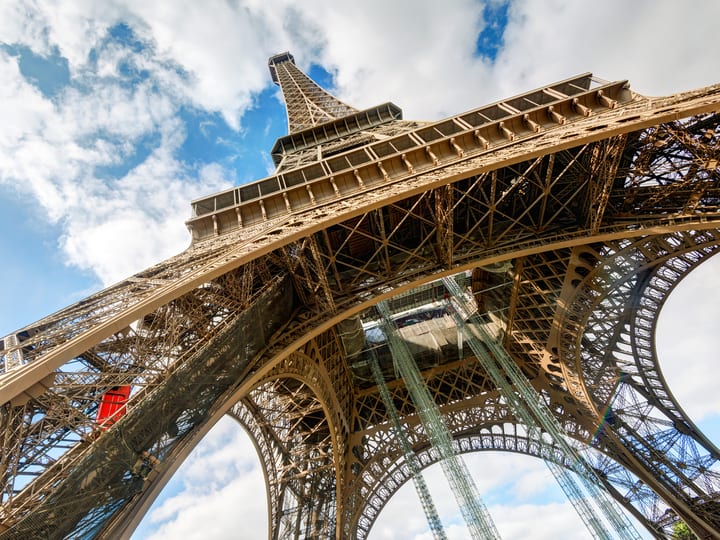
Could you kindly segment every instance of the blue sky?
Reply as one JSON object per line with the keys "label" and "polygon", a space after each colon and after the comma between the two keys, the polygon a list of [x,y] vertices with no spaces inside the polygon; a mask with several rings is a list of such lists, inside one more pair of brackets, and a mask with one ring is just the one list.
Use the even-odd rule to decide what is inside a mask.
{"label": "blue sky", "polygon": [[[285,112],[267,71],[267,57],[289,49],[304,70],[350,105],[363,108],[390,100],[401,106],[407,119],[433,120],[589,70],[606,79],[630,79],[633,89],[647,95],[661,95],[717,82],[720,77],[720,45],[714,34],[720,7],[715,1],[697,1],[691,10],[670,1],[607,1],[600,10],[592,4],[557,0],[449,1],[440,9],[430,0],[348,2],[275,0],[227,2],[163,2],[74,0],[43,4],[22,0],[0,0],[0,176],[0,336],[8,333],[183,249],[190,241],[183,222],[189,215],[191,199],[267,175],[272,167],[268,149],[286,130]],[[246,508],[247,538],[254,538],[265,525],[256,495],[262,484],[252,447],[231,422],[222,422],[178,473],[135,537],[169,537],[177,530],[187,537],[221,538],[235,522],[237,508]],[[468,459],[504,538],[545,538],[529,526],[542,516],[556,519],[554,534],[568,530],[568,538],[588,538],[541,462],[486,454]],[[717,263],[713,269],[681,286],[697,297],[689,301],[700,337],[676,331],[690,317],[681,296],[667,318],[667,374],[674,392],[717,442],[720,437],[720,402],[711,379],[703,376],[703,345],[719,350],[712,323],[717,321]],[[370,538],[429,539],[412,487],[405,487],[384,512]],[[457,512],[437,471],[431,469],[432,489],[438,491],[443,520],[457,521]],[[410,514],[420,519],[399,525],[398,516]],[[199,525],[210,519],[217,525],[214,534]],[[457,524],[449,536],[463,538],[463,528]]]}

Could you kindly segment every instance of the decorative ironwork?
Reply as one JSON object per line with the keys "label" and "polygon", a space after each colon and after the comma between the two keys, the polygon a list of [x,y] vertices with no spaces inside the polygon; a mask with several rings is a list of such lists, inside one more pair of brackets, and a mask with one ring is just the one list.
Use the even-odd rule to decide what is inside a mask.
{"label": "decorative ironwork", "polygon": [[[503,347],[548,406],[567,436],[596,448],[594,467],[612,495],[658,537],[670,537],[673,523],[681,518],[701,538],[720,538],[720,452],[693,424],[667,388],[652,344],[658,312],[676,284],[720,247],[720,85],[652,100],[633,93],[624,81],[605,83],[585,74],[438,122],[407,122],[392,103],[364,111],[341,108],[305,78],[295,87],[307,113],[292,112],[290,135],[279,140],[272,152],[279,170],[266,179],[194,201],[189,227],[195,240],[188,250],[3,338],[0,353],[0,539],[58,536],[107,537],[129,533],[180,462],[219,416],[229,412],[241,420],[255,439],[269,481],[270,537],[365,538],[383,505],[412,474],[366,363],[353,361],[374,336],[360,321],[377,302],[401,303],[399,295],[433,298],[432,281],[468,271],[477,303],[502,329]],[[525,433],[503,396],[458,337],[457,325],[435,313],[430,303],[399,327],[459,452],[494,449],[522,452],[570,467],[560,448],[543,445]],[[438,461],[407,391],[392,370],[386,345],[378,344],[379,365],[422,468]],[[99,403],[115,387],[132,387],[122,417],[110,425],[97,425]],[[289,57],[270,61],[284,93],[299,73]]]}

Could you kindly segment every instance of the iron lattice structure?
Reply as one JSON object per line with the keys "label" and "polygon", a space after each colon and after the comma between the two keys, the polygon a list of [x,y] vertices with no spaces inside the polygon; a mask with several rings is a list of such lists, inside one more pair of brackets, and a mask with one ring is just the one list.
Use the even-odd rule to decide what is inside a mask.
{"label": "iron lattice structure", "polygon": [[[653,340],[660,308],[680,280],[720,248],[720,85],[652,100],[632,92],[625,81],[604,82],[585,74],[434,123],[403,122],[399,107],[389,103],[361,112],[341,103],[302,74],[288,53],[270,59],[270,72],[286,97],[290,130],[271,150],[278,168],[273,176],[193,202],[192,243],[188,250],[4,338],[0,380],[0,539],[128,536],[174,471],[217,419],[228,413],[244,426],[255,441],[267,480],[270,538],[365,538],[382,507],[415,470],[438,461],[407,391],[392,368],[388,346],[372,332],[374,305],[386,301],[460,452],[503,450],[536,456],[571,467],[561,450],[533,439],[465,345],[451,317],[433,308],[440,278],[463,273],[478,316],[498,331],[494,334],[570,437],[595,449],[593,467],[613,496],[658,538],[670,537],[674,521],[682,519],[702,538],[720,538],[720,453],[683,412],[663,380]],[[409,465],[367,362],[371,347],[418,461]],[[120,418],[111,425],[97,426],[100,399],[116,386],[133,389]]]}

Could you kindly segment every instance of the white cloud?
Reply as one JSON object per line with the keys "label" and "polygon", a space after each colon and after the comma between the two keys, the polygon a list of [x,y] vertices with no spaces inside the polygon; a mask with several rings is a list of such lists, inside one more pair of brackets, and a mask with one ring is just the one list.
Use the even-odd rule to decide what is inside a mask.
{"label": "white cloud", "polygon": [[239,3],[221,2],[187,2],[168,4],[155,2],[137,1],[128,3],[134,15],[141,21],[144,34],[156,43],[159,54],[176,62],[190,74],[184,91],[195,105],[204,109],[220,111],[227,122],[234,128],[239,128],[239,117],[252,103],[252,94],[260,91],[267,83],[265,64],[268,54],[257,46],[267,28],[267,22]]}
{"label": "white cloud", "polygon": [[303,2],[298,9],[304,18],[312,21],[321,28],[323,47],[319,58],[323,66],[337,73],[336,81],[339,95],[351,105],[366,107],[390,100],[397,103],[404,109],[406,117],[421,119],[438,116],[442,111],[453,112],[477,105],[477,92],[481,85],[470,86],[478,73],[487,75],[487,65],[473,56],[476,38],[480,30],[482,6],[478,1],[454,1],[449,9],[439,9],[436,2],[386,2],[375,0],[370,2],[328,6],[325,2]]}
{"label": "white cloud", "polygon": [[[17,62],[15,58],[0,50],[0,78],[5,82],[0,87],[0,113],[3,119],[3,127],[0,131],[0,145],[11,148],[28,135],[42,130],[44,126],[43,118],[53,113],[53,107],[52,103],[44,99],[40,93],[21,76]],[[12,162],[8,161],[4,166],[10,166]]]}
{"label": "white cloud", "polygon": [[[578,540],[592,538],[572,506],[564,497],[544,463],[538,458],[493,452],[484,452],[463,456],[501,536],[504,540],[553,540],[559,538]],[[406,483],[383,510],[369,536],[369,540],[430,540],[432,536],[428,529],[421,506],[411,483]],[[439,466],[435,465],[424,472],[433,498],[449,539],[465,539],[468,534],[452,494]],[[507,502],[499,503],[498,489],[502,489],[503,497]],[[507,491],[514,493],[509,499]],[[528,483],[537,483],[529,488]]]}
{"label": "white cloud", "polygon": [[26,44],[39,54],[48,55],[54,47],[58,48],[62,56],[68,59],[71,70],[81,67],[86,63],[91,50],[105,34],[108,27],[129,13],[117,2],[105,2],[99,4],[91,0],[55,1],[37,3],[31,0],[20,0],[13,2],[0,2],[0,35],[4,43],[21,43]]}
{"label": "white cloud", "polygon": [[[69,263],[92,271],[106,284],[127,276],[183,249],[190,241],[182,222],[189,216],[189,200],[230,185],[235,174],[218,166],[194,168],[179,161],[178,150],[185,138],[185,127],[177,115],[183,102],[181,92],[182,81],[173,65],[152,58],[147,48],[137,53],[117,45],[99,49],[96,58],[100,67],[97,72],[87,66],[77,70],[76,86],[67,87],[56,101],[51,101],[25,80],[18,68],[18,59],[0,51],[0,70],[6,83],[1,90],[0,112],[7,121],[0,137],[0,180],[37,199],[49,220],[62,226],[61,246]],[[139,144],[148,135],[155,141],[149,155],[119,178],[108,177],[101,173],[103,167],[121,166],[137,152],[143,151]],[[145,80],[129,85],[118,75],[118,65],[131,60],[150,73]]]}
{"label": "white cloud", "polygon": [[230,537],[251,539],[267,537],[267,505],[263,477],[255,449],[238,424],[226,416],[211,430],[203,441],[189,456],[167,488],[176,494],[151,509],[144,526],[147,539],[183,538],[187,540],[223,540]]}
{"label": "white cloud", "polygon": [[601,10],[588,4],[555,0],[539,1],[521,0],[512,4],[511,20],[506,33],[506,46],[499,57],[496,75],[515,84],[525,81],[535,84],[589,70],[606,79],[629,79],[634,89],[640,93],[656,95],[679,91],[716,82],[720,58],[720,45],[713,38],[715,21],[720,14],[720,6],[715,2],[699,2],[691,9],[671,1],[642,0],[631,3],[615,0],[604,3]]}
{"label": "white cloud", "polygon": [[689,416],[696,422],[713,415],[720,415],[720,396],[717,390],[717,353],[720,349],[720,334],[717,329],[720,312],[720,256],[715,255],[688,275],[671,294],[660,314],[656,338],[657,353],[661,368],[671,390]]}
{"label": "white cloud", "polygon": [[506,506],[493,506],[490,510],[497,521],[499,532],[505,540],[522,540],[531,538],[535,540],[552,540],[560,538],[577,540],[594,538],[585,527],[570,504],[566,503],[542,504],[533,505],[529,504]]}
{"label": "white cloud", "polygon": [[[710,83],[720,64],[720,44],[713,37],[712,21],[718,18],[720,6],[707,2],[699,9],[685,9],[673,2],[609,2],[601,11],[579,3],[515,1],[511,6],[505,40],[495,64],[474,55],[476,39],[483,26],[481,2],[457,0],[440,10],[435,2],[404,2],[338,3],[315,0],[296,4],[287,0],[166,4],[136,0],[106,2],[101,7],[89,0],[67,2],[2,4],[0,30],[7,43],[24,43],[45,55],[56,47],[68,60],[73,80],[92,85],[92,92],[69,88],[55,104],[44,98],[18,74],[15,58],[2,57],[9,84],[3,91],[12,128],[0,135],[5,141],[1,149],[4,181],[28,186],[54,220],[67,223],[63,245],[70,250],[71,262],[100,275],[105,283],[120,277],[120,271],[135,270],[169,253],[155,251],[157,243],[181,249],[187,240],[151,241],[145,251],[127,253],[123,260],[138,258],[138,266],[127,265],[111,273],[112,263],[94,242],[72,237],[91,223],[104,222],[105,233],[117,223],[116,237],[132,232],[126,221],[137,216],[128,210],[121,216],[76,218],[81,207],[79,194],[95,183],[95,167],[120,163],[131,155],[140,136],[173,128],[176,139],[168,139],[161,155],[172,161],[183,127],[172,121],[183,104],[218,113],[236,130],[254,95],[269,84],[265,60],[271,53],[290,48],[302,67],[314,60],[335,74],[336,92],[353,106],[364,107],[391,99],[403,107],[407,118],[432,119],[588,69],[606,78],[629,78],[638,91],[657,94]],[[107,40],[108,28],[123,21],[146,46],[140,50]],[[133,87],[121,84],[120,65],[130,65],[149,74],[149,79]],[[106,207],[128,198],[128,183],[121,189],[108,189],[103,195]],[[115,140],[87,141],[102,131],[112,134]],[[158,229],[157,236],[166,231],[156,216],[147,230]],[[165,214],[187,217],[187,204]],[[179,185],[197,176],[194,171],[185,171]],[[165,170],[182,169],[182,164],[166,161]],[[141,205],[136,211],[158,215]],[[225,182],[203,188],[206,194]]]}

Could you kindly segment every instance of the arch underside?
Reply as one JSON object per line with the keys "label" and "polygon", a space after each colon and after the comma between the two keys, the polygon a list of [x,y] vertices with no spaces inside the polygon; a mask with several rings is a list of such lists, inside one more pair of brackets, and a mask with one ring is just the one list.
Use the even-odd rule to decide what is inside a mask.
{"label": "arch underside", "polygon": [[[656,535],[670,537],[677,514],[654,489],[659,482],[666,485],[672,493],[685,494],[688,502],[710,523],[719,522],[714,505],[704,503],[717,499],[720,488],[720,465],[717,448],[698,429],[683,411],[665,384],[653,345],[655,326],[660,308],[677,283],[695,267],[720,250],[720,230],[682,232],[577,248],[573,254],[595,252],[593,273],[587,274],[586,283],[599,279],[608,285],[607,290],[595,286],[596,303],[591,303],[580,293],[568,299],[567,315],[579,322],[582,310],[595,313],[580,327],[572,328],[576,341],[583,342],[582,356],[570,363],[568,346],[561,346],[559,357],[567,371],[582,369],[581,377],[569,375],[566,380],[581,384],[573,390],[578,400],[586,392],[595,408],[597,421],[594,431],[587,432],[584,425],[566,425],[567,431],[595,448],[591,463],[614,497]],[[353,519],[353,534],[365,537],[381,509],[410,473],[391,434],[377,428],[363,438],[366,451],[359,456],[363,466],[358,469],[360,500],[367,502]],[[503,404],[488,398],[473,417],[470,404],[463,406],[460,421],[452,409],[444,417],[455,435],[461,452],[489,449],[523,452],[536,456],[549,449],[530,444],[523,428],[519,436],[513,417]],[[406,427],[423,465],[427,466],[436,459],[419,426],[411,424]],[[629,462],[616,443],[603,435],[619,426],[622,440],[634,455],[645,460],[646,471]],[[634,280],[642,275],[642,282],[630,291],[634,299],[616,296],[630,292],[624,282]],[[492,438],[483,427],[493,423],[503,433]],[[549,459],[568,467],[560,453],[553,453]],[[612,351],[599,359],[592,358],[591,351]],[[614,312],[606,307],[612,302],[619,310]],[[587,342],[590,338],[595,342],[591,347]],[[649,473],[655,482],[647,482]],[[571,279],[581,275],[569,273]],[[643,252],[644,265],[638,253]],[[635,350],[627,349],[633,342]]]}
{"label": "arch underside", "polygon": [[333,445],[329,427],[322,406],[317,396],[307,384],[295,378],[283,378],[266,382],[234,406],[228,413],[239,421],[255,441],[263,465],[268,495],[269,525],[269,536],[272,540],[294,538],[297,530],[306,531],[308,535],[320,538],[332,538],[336,525],[335,491],[336,486]]}
{"label": "arch underside", "polygon": [[[367,538],[373,525],[384,507],[404,483],[412,479],[412,473],[400,451],[392,433],[383,433],[384,443],[378,444],[378,440],[368,441],[373,449],[362,469],[358,471],[358,485],[354,495],[360,502],[355,509],[356,513],[351,520],[350,537],[361,539]],[[481,427],[476,425],[471,429],[453,436],[454,448],[458,454],[462,454],[486,451],[499,451],[516,453],[548,460],[572,470],[574,464],[568,461],[561,450],[545,442],[541,443],[527,436],[525,428],[513,423],[511,417],[507,423]],[[412,441],[424,441],[414,446],[420,467],[424,469],[439,462],[440,457],[438,451],[427,443],[424,433],[416,425],[416,429],[408,429],[408,436]]]}
{"label": "arch underside", "polygon": [[[579,374],[586,392],[602,415],[602,423],[598,426],[593,444],[603,447],[621,463],[628,459],[622,454],[629,451],[644,470],[635,477],[616,463],[596,464],[621,491],[621,495],[637,507],[643,515],[667,532],[675,518],[678,501],[667,500],[667,493],[680,500],[692,512],[680,516],[690,523],[696,515],[716,528],[720,522],[718,495],[720,491],[720,451],[699,430],[674,398],[662,374],[655,347],[655,335],[659,313],[670,293],[690,271],[720,250],[720,234],[717,230],[693,231],[620,241],[600,246],[589,257],[597,256],[598,263],[576,288],[565,319],[566,334],[560,338],[558,355],[573,378]],[[638,470],[637,465],[628,468]]]}
{"label": "arch underside", "polygon": [[[614,349],[620,348],[620,356],[606,355],[600,368],[583,359],[585,385],[593,389],[592,397],[597,408],[607,411],[608,398],[626,405],[630,399],[622,385],[640,386],[631,376],[663,382],[641,386],[644,401],[632,395],[632,408],[614,413],[627,418],[625,431],[643,429],[643,435],[661,445],[667,464],[656,463],[651,466],[677,470],[682,463],[683,477],[657,477],[680,491],[688,489],[680,483],[698,484],[711,495],[720,491],[716,449],[698,430],[672,397],[664,381],[651,344],[659,310],[680,279],[720,249],[720,230],[673,233],[602,245],[596,244],[574,249],[579,261],[592,252],[596,261],[593,272],[587,275],[586,283],[599,275],[608,286],[593,306],[615,301],[616,306],[636,310],[635,316],[653,323],[627,331]],[[397,490],[410,478],[410,471],[403,459],[401,449],[386,423],[362,434],[361,443],[350,450],[362,465],[351,472],[357,479],[351,491],[345,493],[347,507],[346,530],[352,538],[365,538],[383,507]],[[445,405],[445,417],[460,453],[488,450],[516,452],[553,461],[572,470],[573,466],[557,448],[528,439],[525,428],[514,423],[515,419],[498,395],[482,397],[482,404]],[[594,439],[577,426],[574,431],[575,435],[591,442],[597,449],[609,453],[594,452],[592,465],[607,482],[613,496],[657,535],[669,534],[675,516],[666,502],[631,471],[612,458],[623,458],[603,443],[602,426],[598,426]],[[406,428],[423,468],[436,463],[438,456],[415,419],[409,418]],[[265,416],[246,404],[257,400],[251,396],[232,410],[245,410],[243,423],[248,426]],[[282,497],[276,481],[270,483],[272,521],[278,524]],[[608,317],[609,311],[603,309],[601,321],[607,336],[609,326],[629,319],[619,312],[615,323]],[[586,297],[572,301],[566,311],[577,317],[580,306],[590,310]],[[640,340],[645,349],[632,356],[622,349],[622,344]],[[632,288],[633,299],[612,297],[629,292],[625,282],[641,275],[643,280]],[[278,437],[258,429],[247,428],[258,440],[277,441]],[[395,399],[405,411],[412,406],[396,386]],[[265,462],[265,469],[271,477],[279,475],[275,458]],[[591,318],[580,335],[599,335]],[[468,374],[477,368],[465,365],[463,377],[471,382],[479,373]],[[290,534],[287,528],[278,527],[272,538],[283,538]],[[271,444],[265,443],[260,456],[277,456],[279,452],[266,450]],[[383,413],[376,409],[368,416],[376,423]],[[456,384],[455,392],[465,395],[474,393]],[[613,350],[609,343],[603,343],[592,350]],[[428,384],[437,389],[442,385],[428,376]],[[638,251],[644,253],[645,264],[640,264]],[[436,399],[448,401],[448,397],[436,394]],[[662,403],[660,410],[650,403]],[[460,370],[452,370],[456,379]],[[642,413],[644,424],[637,419]]]}
{"label": "arch underside", "polygon": [[[297,226],[293,235],[267,233],[262,249],[250,243],[237,247],[261,252],[230,269],[223,266],[231,239],[221,238],[198,247],[74,308],[72,317],[61,314],[27,330],[27,363],[53,346],[94,325],[102,309],[123,312],[127,298],[144,298],[156,285],[200,271],[206,280],[162,301],[99,342],[93,343],[45,379],[2,407],[1,423],[9,441],[2,462],[3,523],[12,527],[0,539],[34,532],[40,519],[69,533],[84,521],[88,531],[110,535],[117,523],[147,506],[134,506],[139,497],[153,489],[154,478],[132,474],[137,457],[146,451],[168,461],[191,435],[243,398],[268,406],[298,390],[285,381],[298,380],[308,389],[307,418],[321,405],[329,450],[315,476],[324,488],[333,487],[316,520],[300,504],[304,488],[300,482],[272,483],[283,476],[289,455],[256,438],[265,458],[271,493],[273,530],[322,530],[342,536],[362,514],[353,473],[364,433],[387,420],[375,392],[360,368],[347,360],[363,348],[333,329],[343,321],[359,320],[374,303],[446,275],[468,270],[479,311],[504,324],[503,343],[573,438],[591,443],[613,459],[596,464],[649,522],[664,529],[667,507],[687,521],[720,525],[717,513],[717,450],[698,432],[668,391],[657,363],[651,339],[658,311],[675,284],[717,247],[720,192],[718,172],[707,164],[720,158],[717,145],[717,115],[686,120],[560,150],[471,175],[454,176],[404,196],[381,197],[381,190],[368,194],[366,205],[342,210],[323,223]],[[509,415],[490,406],[495,398],[487,378],[465,353],[437,346],[423,349],[417,359],[433,395],[451,422],[474,425],[451,417],[478,411],[475,425],[489,425],[488,415]],[[98,431],[94,421],[98,400],[105,390],[125,383],[135,388],[126,416],[110,429]],[[86,479],[120,435],[131,442],[115,472]],[[67,520],[60,523],[52,510],[53,499],[74,490]],[[388,380],[404,417],[413,417],[413,405],[399,383]],[[139,411],[162,402],[163,429],[155,430]],[[285,282],[276,302],[266,296],[268,283]],[[253,319],[252,331],[233,334],[241,318]],[[608,404],[615,412],[593,438]],[[295,371],[311,363],[318,380]],[[299,350],[312,361],[293,364]],[[295,525],[282,520],[295,507]],[[307,425],[295,434],[318,434]],[[18,480],[21,476],[34,485],[28,490]],[[302,407],[285,411],[302,417]],[[470,444],[470,434],[456,433]],[[219,372],[222,384],[211,380]]]}

